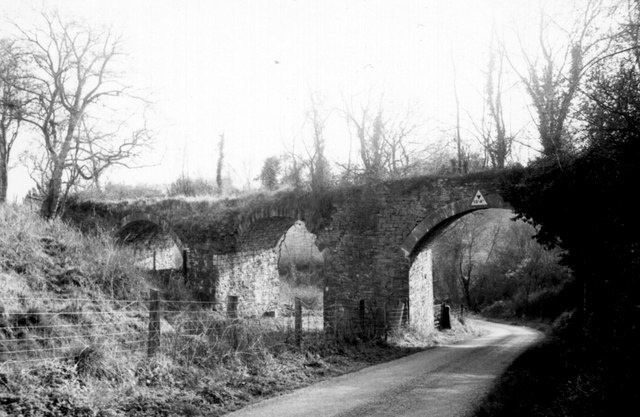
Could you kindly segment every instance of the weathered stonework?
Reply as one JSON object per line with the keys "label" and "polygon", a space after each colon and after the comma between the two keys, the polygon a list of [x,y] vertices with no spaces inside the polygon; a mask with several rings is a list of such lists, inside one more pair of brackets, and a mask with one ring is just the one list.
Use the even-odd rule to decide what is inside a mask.
{"label": "weathered stonework", "polygon": [[148,247],[140,251],[136,252],[136,258],[139,259],[138,266],[144,269],[160,271],[161,270],[179,270],[182,266],[182,256],[175,245],[168,247]]}
{"label": "weathered stonework", "polygon": [[217,271],[217,278],[215,299],[219,302],[219,308],[227,311],[227,301],[229,296],[238,297],[238,315],[243,316],[262,316],[267,312],[279,310],[278,301],[280,282],[277,266],[278,252],[274,249],[233,254],[213,255],[213,264]]}
{"label": "weathered stonework", "polygon": [[[277,243],[288,228],[298,220],[305,221],[311,232],[317,235],[317,243],[325,257],[325,308],[348,310],[364,302],[372,320],[384,320],[383,312],[408,306],[411,324],[426,330],[432,329],[433,292],[429,252],[421,252],[436,235],[456,219],[472,211],[490,208],[509,208],[498,194],[500,173],[485,173],[461,177],[437,178],[426,177],[397,180],[366,187],[354,187],[333,191],[322,197],[289,193],[268,197],[253,197],[251,204],[238,200],[192,202],[177,200],[106,204],[86,202],[67,207],[67,217],[86,227],[87,223],[116,231],[126,227],[126,219],[138,221],[156,219],[187,251],[187,279],[200,289],[203,297],[224,305],[227,296],[237,296],[241,313],[251,315],[268,312],[277,296]],[[485,204],[473,205],[474,197],[479,190],[485,198]]]}
{"label": "weathered stonework", "polygon": [[422,331],[427,332],[434,328],[433,303],[433,283],[432,260],[432,253],[431,249],[427,248],[418,253],[410,268],[409,277],[409,298],[411,301],[411,308],[410,313],[412,326]]}

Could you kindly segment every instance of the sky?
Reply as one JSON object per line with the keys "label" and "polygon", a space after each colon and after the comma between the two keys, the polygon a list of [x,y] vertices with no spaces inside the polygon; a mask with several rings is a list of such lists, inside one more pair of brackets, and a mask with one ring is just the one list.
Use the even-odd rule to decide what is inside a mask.
{"label": "sky", "polygon": [[[528,0],[396,0],[392,1],[284,0],[255,1],[157,0],[37,0],[0,0],[0,37],[11,33],[10,21],[29,26],[41,23],[40,10],[58,10],[62,16],[82,20],[94,27],[110,26],[123,36],[126,58],[121,62],[124,79],[154,104],[147,118],[155,139],[155,147],[138,162],[145,167],[133,171],[115,170],[108,175],[110,181],[128,183],[169,183],[184,173],[192,177],[214,178],[219,135],[225,133],[226,172],[239,187],[257,176],[265,158],[293,149],[300,152],[303,140],[310,138],[307,113],[312,93],[320,97],[327,116],[327,157],[334,162],[348,159],[349,136],[342,112],[346,106],[381,102],[389,115],[411,113],[419,127],[416,141],[437,141],[455,122],[453,63],[464,118],[480,111],[489,40],[492,27],[509,37],[517,30],[526,34],[537,5]],[[505,104],[507,124],[515,131],[532,124],[520,86],[509,85]],[[19,196],[31,187],[23,168],[17,167],[10,172],[10,195]],[[532,155],[518,149],[520,160]]]}

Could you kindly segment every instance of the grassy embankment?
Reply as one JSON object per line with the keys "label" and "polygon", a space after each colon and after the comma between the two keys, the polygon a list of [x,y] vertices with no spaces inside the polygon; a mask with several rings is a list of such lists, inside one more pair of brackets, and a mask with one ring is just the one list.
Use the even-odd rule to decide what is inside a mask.
{"label": "grassy embankment", "polygon": [[[150,287],[164,285],[137,268],[131,253],[114,245],[108,235],[85,236],[59,221],[46,222],[24,209],[8,206],[0,206],[0,416],[131,416],[220,415],[255,401],[330,377],[405,355],[442,340],[469,337],[473,330],[457,324],[453,331],[424,336],[408,333],[398,335],[389,342],[349,344],[319,343],[298,349],[258,322],[236,323],[232,333],[220,317],[187,304],[175,304],[188,311],[177,313],[163,321],[163,332],[178,334],[177,329],[189,330],[187,337],[164,338],[161,352],[151,358],[146,356],[145,332],[148,326],[145,300]],[[176,280],[162,289],[185,301],[190,292]]]}

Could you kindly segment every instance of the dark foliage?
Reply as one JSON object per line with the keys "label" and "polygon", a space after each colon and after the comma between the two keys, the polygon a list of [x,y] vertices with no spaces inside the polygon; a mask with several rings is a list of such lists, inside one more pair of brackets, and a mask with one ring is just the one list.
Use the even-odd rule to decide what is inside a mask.
{"label": "dark foliage", "polygon": [[540,159],[526,169],[515,171],[509,175],[503,190],[505,198],[511,202],[519,216],[541,226],[537,239],[548,245],[557,244],[568,250],[564,260],[575,272],[584,292],[582,311],[586,314],[584,324],[594,336],[604,335],[627,338],[637,331],[637,310],[638,274],[640,270],[640,218],[634,198],[640,171],[640,79],[633,69],[621,68],[616,76],[601,76],[596,72],[590,81],[590,99],[584,104],[581,113],[587,128],[584,135],[584,147],[579,154],[560,158]]}
{"label": "dark foliage", "polygon": [[552,334],[540,343],[529,349],[513,363],[501,377],[490,393],[474,410],[473,417],[528,416],[534,417],[577,416],[585,417],[594,416],[624,415],[638,403],[638,393],[631,382],[632,374],[628,356],[612,357],[602,350],[586,348],[578,342],[581,330],[573,321],[559,319]]}

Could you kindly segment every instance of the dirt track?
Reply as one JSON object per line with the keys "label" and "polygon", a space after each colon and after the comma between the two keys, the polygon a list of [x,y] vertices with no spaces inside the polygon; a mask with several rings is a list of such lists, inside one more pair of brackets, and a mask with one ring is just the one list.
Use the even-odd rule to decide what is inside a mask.
{"label": "dirt track", "polygon": [[374,366],[313,385],[282,396],[263,401],[230,414],[235,417],[336,416],[346,417],[367,416],[464,416],[489,389],[493,380],[526,348],[542,336],[539,332],[526,328],[475,320],[473,325],[486,331],[486,335],[460,344],[441,346],[394,361]]}

